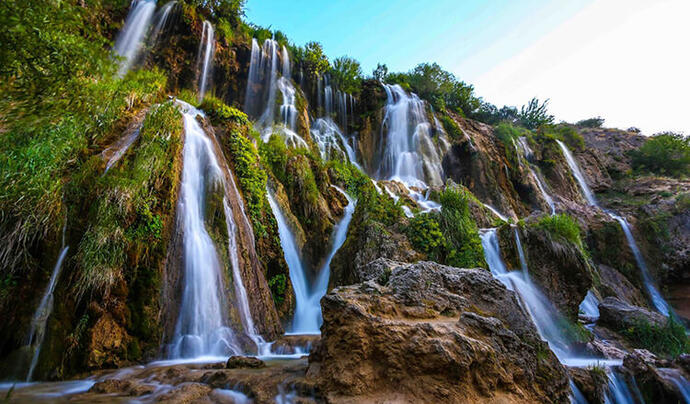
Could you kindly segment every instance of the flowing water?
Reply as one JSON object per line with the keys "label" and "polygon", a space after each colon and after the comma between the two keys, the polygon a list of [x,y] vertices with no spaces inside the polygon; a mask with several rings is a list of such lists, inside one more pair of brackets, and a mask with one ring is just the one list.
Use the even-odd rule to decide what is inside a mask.
{"label": "flowing water", "polygon": [[64,246],[64,229],[63,231],[63,246],[60,252],[49,281],[40,303],[31,320],[31,328],[27,340],[27,345],[33,349],[33,354],[26,380],[31,381],[35,369],[39,358],[45,334],[47,322],[52,312],[54,299],[54,291],[57,284],[63,263],[70,246]]}
{"label": "flowing water", "polygon": [[608,382],[607,391],[604,398],[604,404],[631,404],[636,402],[631,391],[622,375],[614,369],[609,369],[607,372],[609,381]]}
{"label": "flowing water", "polygon": [[542,197],[549,207],[551,215],[555,215],[555,204],[552,197],[546,190],[546,188],[540,176],[535,170],[532,164],[533,156],[533,152],[529,146],[525,137],[519,137],[515,145],[518,148],[522,149],[522,153],[526,161],[526,166],[532,177],[533,178]]}
{"label": "flowing water", "polygon": [[170,354],[171,358],[189,358],[207,355],[224,355],[240,352],[233,331],[227,325],[227,318],[221,266],[215,246],[205,227],[205,209],[207,192],[221,188],[223,175],[215,155],[212,143],[196,120],[196,116],[203,113],[189,105],[178,101],[183,112],[185,135],[182,178],[178,203],[179,225],[183,235],[183,289],[181,305]]}
{"label": "flowing water", "polygon": [[316,280],[312,286],[300,257],[296,242],[283,213],[279,205],[269,190],[268,195],[269,204],[278,223],[279,235],[285,258],[289,268],[290,278],[294,290],[296,301],[296,308],[290,334],[320,334],[320,326],[322,322],[320,300],[326,294],[330,273],[330,263],[337,250],[341,247],[345,240],[354,209],[355,203],[346,193],[339,189],[347,198],[349,203],[345,208],[344,216],[336,226],[332,237],[333,244],[324,264],[318,274]]}
{"label": "flowing water", "polygon": [[199,92],[198,97],[198,102],[202,101],[209,85],[209,76],[212,72],[213,63],[213,59],[215,52],[215,44],[214,29],[212,24],[204,19],[200,44],[200,45],[197,57],[197,69],[199,73],[199,77],[198,88]]}
{"label": "flowing water", "polygon": [[122,58],[118,72],[119,77],[124,76],[137,60],[145,38],[151,24],[156,6],[155,0],[133,0],[128,14],[123,27],[117,37],[114,48],[114,52]]}
{"label": "flowing water", "polygon": [[381,136],[381,142],[380,149],[384,151],[377,173],[377,178],[397,180],[410,186],[426,188],[428,184],[434,186],[443,185],[443,172],[437,147],[430,138],[430,132],[431,126],[426,118],[424,102],[414,94],[409,95],[398,85],[390,85],[384,84],[387,98]]}
{"label": "flowing water", "polygon": [[587,293],[584,299],[579,306],[579,310],[582,315],[591,321],[596,321],[600,315],[598,305],[599,301],[591,290],[587,292]]}
{"label": "flowing water", "polygon": [[107,148],[102,152],[102,156],[107,156],[109,155],[103,175],[105,175],[124,155],[132,144],[138,139],[142,125],[140,124],[133,130],[126,134],[111,146]]}
{"label": "flowing water", "polygon": [[157,44],[160,39],[163,32],[167,27],[172,11],[177,4],[177,1],[174,0],[167,3],[156,13],[154,18],[155,22],[154,28],[153,28],[149,37],[149,45],[153,47]]}
{"label": "flowing water", "polygon": [[[657,288],[640,250],[633,236],[630,226],[625,218],[605,209],[604,210],[609,216],[619,222],[627,241],[642,275],[645,287],[652,303],[657,311],[667,316],[671,313],[669,305],[661,295]],[[575,178],[578,183],[585,198],[590,206],[599,207],[597,201],[585,180],[579,167],[576,161],[565,144],[559,140],[557,141]]]}

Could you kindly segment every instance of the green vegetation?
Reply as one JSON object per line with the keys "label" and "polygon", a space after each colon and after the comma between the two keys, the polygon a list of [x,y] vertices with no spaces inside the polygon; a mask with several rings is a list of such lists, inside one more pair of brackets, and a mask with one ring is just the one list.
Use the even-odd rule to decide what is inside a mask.
{"label": "green vegetation", "polygon": [[246,137],[238,127],[230,127],[223,139],[230,152],[230,156],[239,185],[246,202],[246,206],[255,233],[255,237],[259,238],[265,236],[266,230],[262,220],[268,203],[266,197],[267,174],[262,168],[259,163],[259,154],[256,148],[249,138]]}
{"label": "green vegetation", "polygon": [[536,129],[544,125],[551,125],[554,121],[554,116],[548,113],[548,99],[540,103],[540,101],[536,98],[532,98],[527,105],[523,105],[518,116],[518,120],[522,126],[528,129]]}
{"label": "green vegetation", "polygon": [[361,87],[362,73],[361,67],[358,60],[344,56],[334,59],[330,70],[330,74],[332,81],[336,86],[340,90],[351,94],[359,92]]}
{"label": "green vegetation", "polygon": [[690,349],[690,341],[685,332],[685,328],[671,316],[669,316],[666,323],[662,326],[653,325],[645,321],[640,321],[633,326],[620,331],[624,336],[633,343],[635,347],[646,349],[658,355],[674,358]]}
{"label": "green vegetation", "polygon": [[277,306],[281,305],[284,302],[287,289],[287,278],[285,274],[278,274],[273,277],[268,281],[268,285],[272,293],[273,298]]}
{"label": "green vegetation", "polygon": [[316,81],[318,77],[329,70],[330,64],[327,57],[324,52],[321,44],[317,42],[308,42],[304,47],[294,46],[290,46],[290,53],[294,63],[301,66],[307,78],[314,82]]}
{"label": "green vegetation", "polygon": [[348,162],[343,162],[339,160],[331,160],[325,163],[332,183],[342,183],[344,186],[346,191],[355,198],[358,199],[364,186],[371,183],[371,181],[367,175],[363,173],[354,165]]}
{"label": "green vegetation", "polygon": [[128,276],[127,270],[136,268],[136,262],[130,262],[132,251],[144,251],[142,259],[151,260],[153,254],[165,254],[161,244],[164,219],[174,208],[171,189],[177,181],[177,172],[173,156],[177,155],[181,147],[180,136],[182,131],[181,116],[171,102],[152,108],[143,123],[138,144],[133,158],[124,160],[99,180],[97,197],[90,214],[90,225],[79,245],[76,258],[79,269],[79,278],[75,286],[78,295],[82,296],[87,292],[107,294],[116,283]]}
{"label": "green vegetation", "polygon": [[440,114],[440,120],[446,132],[451,139],[459,139],[463,137],[463,133],[457,124],[449,115],[445,114]]}
{"label": "green vegetation", "polygon": [[666,132],[654,136],[650,138],[637,150],[630,152],[632,159],[632,165],[634,170],[639,173],[649,173],[682,178],[690,176],[690,138],[681,134]]}
{"label": "green vegetation", "polygon": [[[480,108],[480,101],[474,94],[473,86],[460,81],[451,73],[444,70],[436,63],[421,63],[408,73],[393,73],[385,75],[385,82],[392,84],[400,84],[404,89],[414,91],[422,98],[430,102],[436,110],[441,111],[448,109],[463,116],[471,116]],[[378,74],[383,73],[383,67]]]}
{"label": "green vegetation", "polygon": [[573,244],[582,250],[584,250],[584,246],[582,241],[580,228],[576,220],[566,213],[563,213],[555,215],[542,217],[536,224],[536,226],[548,232],[556,240],[560,239],[569,242]]}
{"label": "green vegetation", "polygon": [[594,117],[596,118],[591,118],[583,120],[578,121],[575,125],[582,128],[600,128],[604,125],[605,119],[600,117]]}
{"label": "green vegetation", "polygon": [[467,191],[459,188],[448,188],[440,194],[442,208],[440,212],[434,212],[418,215],[412,219],[407,230],[408,239],[417,250],[426,254],[429,258],[441,263],[464,268],[486,267],[485,261],[477,226],[470,213],[468,203],[469,197]]}
{"label": "green vegetation", "polygon": [[207,113],[213,124],[233,122],[239,125],[249,125],[250,123],[248,118],[245,113],[235,108],[227,106],[222,100],[212,96],[206,96],[199,107],[202,110]]}

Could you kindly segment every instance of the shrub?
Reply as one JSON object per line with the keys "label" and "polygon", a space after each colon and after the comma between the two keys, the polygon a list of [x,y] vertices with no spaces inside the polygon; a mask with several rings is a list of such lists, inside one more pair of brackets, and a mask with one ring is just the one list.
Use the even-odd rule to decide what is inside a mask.
{"label": "shrub", "polygon": [[440,202],[442,206],[438,220],[442,231],[448,243],[449,250],[446,262],[450,265],[463,268],[486,267],[483,250],[477,226],[470,212],[468,203],[470,196],[466,190],[460,188],[448,187],[440,194]]}
{"label": "shrub", "polygon": [[411,220],[406,232],[409,240],[415,249],[426,254],[431,259],[437,261],[443,261],[448,247],[444,234],[441,231],[440,226],[434,214],[426,213],[417,215]]}
{"label": "shrub", "polygon": [[287,287],[287,277],[283,274],[279,274],[274,276],[268,281],[268,285],[272,293],[273,298],[276,304],[279,305],[283,303],[285,299],[285,295]]}
{"label": "shrub", "polygon": [[206,112],[214,124],[233,122],[240,125],[249,125],[249,119],[245,113],[227,105],[221,100],[212,96],[206,96],[201,104],[199,108]]}
{"label": "shrub", "polygon": [[638,172],[646,172],[677,177],[686,177],[690,175],[690,138],[677,133],[665,132],[667,133],[658,134],[650,138],[637,150],[631,152],[632,162],[633,168]]}
{"label": "shrub", "polygon": [[440,114],[440,120],[442,124],[444,129],[451,139],[460,139],[463,137],[463,133],[457,124],[449,115],[445,114]]}
{"label": "shrub", "polygon": [[591,118],[583,120],[577,121],[576,126],[584,128],[598,128],[602,127],[605,121],[603,118],[599,117],[594,117],[596,118]]}
{"label": "shrub", "polygon": [[583,250],[583,244],[579,226],[576,221],[576,220],[566,213],[562,213],[556,215],[543,217],[537,222],[536,226],[546,231],[554,238],[564,240],[573,244]]}
{"label": "shrub", "polygon": [[288,158],[288,150],[281,136],[274,135],[269,138],[268,142],[259,141],[259,153],[263,164],[270,169],[274,176],[282,183],[286,183],[286,176],[285,172]]}
{"label": "shrub", "polygon": [[623,335],[629,339],[636,347],[647,349],[659,355],[668,356],[674,358],[686,352],[690,349],[690,341],[685,333],[685,329],[673,316],[669,316],[666,323],[662,326],[653,325],[646,321],[641,320],[633,326],[621,331]]}
{"label": "shrub", "polygon": [[529,129],[536,129],[544,125],[551,125],[554,121],[554,116],[549,114],[548,113],[548,99],[540,103],[537,98],[533,98],[527,105],[523,105],[518,115],[518,119],[521,125]]}

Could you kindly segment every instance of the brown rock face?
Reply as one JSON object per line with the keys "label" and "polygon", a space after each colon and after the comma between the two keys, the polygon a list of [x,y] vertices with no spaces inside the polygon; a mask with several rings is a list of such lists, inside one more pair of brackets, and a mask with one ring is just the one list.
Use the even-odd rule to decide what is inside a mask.
{"label": "brown rock face", "polygon": [[322,299],[323,318],[322,340],[310,358],[308,376],[316,377],[320,388],[331,402],[353,402],[385,400],[400,402],[471,402],[484,401],[529,402],[567,402],[568,383],[564,369],[537,334],[535,327],[519,305],[514,295],[486,271],[475,269],[459,269],[428,262],[406,264],[391,262],[390,278],[384,286],[371,282],[336,289]]}
{"label": "brown rock face", "polygon": [[686,370],[681,367],[671,368],[675,365],[667,361],[658,359],[655,355],[648,351],[640,349],[635,349],[624,358],[623,366],[625,370],[635,377],[637,383],[644,398],[647,402],[662,403],[681,403],[685,401],[677,383],[674,381],[690,377]]}
{"label": "brown rock face", "polygon": [[123,356],[129,337],[125,329],[117,323],[108,312],[99,319],[91,330],[88,350],[89,354],[87,365],[90,368],[115,367],[121,366],[120,358]]}
{"label": "brown rock face", "polygon": [[585,368],[568,368],[568,371],[573,381],[583,394],[589,403],[604,403],[604,398],[606,394],[608,379],[605,373],[594,368],[589,369]]}

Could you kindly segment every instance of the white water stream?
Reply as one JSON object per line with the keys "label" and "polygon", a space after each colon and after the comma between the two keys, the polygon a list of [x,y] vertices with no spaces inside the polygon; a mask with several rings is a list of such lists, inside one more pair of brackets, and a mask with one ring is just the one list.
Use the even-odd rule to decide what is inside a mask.
{"label": "white water stream", "polygon": [[136,61],[151,23],[156,6],[155,0],[133,0],[128,14],[123,27],[117,37],[113,51],[122,58],[118,72],[119,76],[123,77]]}

